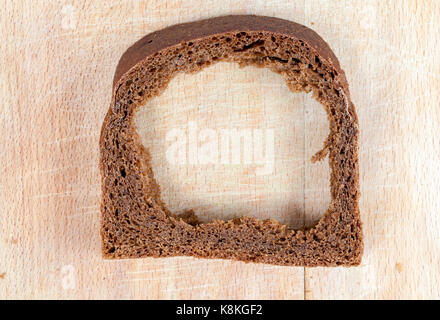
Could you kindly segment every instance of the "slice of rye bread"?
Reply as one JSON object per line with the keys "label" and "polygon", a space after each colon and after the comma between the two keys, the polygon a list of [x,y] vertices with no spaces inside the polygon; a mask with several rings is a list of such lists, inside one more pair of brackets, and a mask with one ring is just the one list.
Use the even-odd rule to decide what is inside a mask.
{"label": "slice of rye bread", "polygon": [[[358,207],[359,189],[358,154],[358,122],[354,106],[350,99],[348,84],[337,59],[325,41],[311,29],[296,23],[272,17],[236,15],[215,18],[172,26],[150,34],[138,41],[123,54],[117,67],[113,85],[113,95],[110,107],[103,124],[100,141],[100,166],[102,177],[102,251],[105,258],[123,258],[185,256],[228,259],[282,265],[305,266],[352,266],[360,264],[363,248],[360,216]],[[243,65],[257,65],[281,74],[292,91],[312,91],[314,96],[326,109],[330,124],[330,132],[323,149],[313,157],[311,161],[322,160],[328,153],[331,172],[331,203],[327,211],[315,226],[296,230],[271,219],[263,221],[252,217],[243,217],[227,221],[218,220],[211,223],[200,223],[193,211],[179,216],[169,212],[160,197],[159,186],[154,178],[148,151],[142,145],[133,121],[137,108],[162,92],[173,77],[180,72],[196,72],[218,61],[236,62]]]}

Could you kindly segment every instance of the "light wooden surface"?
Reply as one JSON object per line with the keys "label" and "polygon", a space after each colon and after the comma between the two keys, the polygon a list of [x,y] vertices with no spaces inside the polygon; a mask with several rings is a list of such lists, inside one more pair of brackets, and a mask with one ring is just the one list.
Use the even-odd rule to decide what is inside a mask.
{"label": "light wooden surface", "polygon": [[[2,147],[0,185],[0,298],[173,298],[289,299],[356,298],[440,298],[439,280],[440,266],[440,92],[440,3],[436,1],[211,1],[66,1],[52,2],[22,1],[5,2],[0,15],[0,143]],[[172,24],[232,13],[270,15],[292,20],[313,28],[331,45],[346,72],[360,124],[361,211],[365,236],[365,252],[362,265],[356,268],[293,268],[225,261],[184,258],[107,261],[101,259],[99,229],[100,177],[98,167],[98,141],[101,125],[110,100],[112,78],[119,57],[129,45],[145,34]],[[218,64],[195,75],[179,75],[162,96],[156,98],[138,113],[136,121],[143,143],[153,151],[153,167],[162,186],[164,200],[172,210],[195,209],[205,221],[215,218],[226,218],[245,213],[264,218],[271,217],[294,226],[310,224],[321,216],[329,201],[327,163],[311,164],[309,159],[320,147],[328,131],[326,117],[322,107],[305,94],[292,94],[285,87],[280,77],[266,70]],[[275,144],[273,172],[257,176],[258,165],[174,165],[165,158],[169,128],[186,128],[190,120],[215,132],[224,127],[274,129]]]}

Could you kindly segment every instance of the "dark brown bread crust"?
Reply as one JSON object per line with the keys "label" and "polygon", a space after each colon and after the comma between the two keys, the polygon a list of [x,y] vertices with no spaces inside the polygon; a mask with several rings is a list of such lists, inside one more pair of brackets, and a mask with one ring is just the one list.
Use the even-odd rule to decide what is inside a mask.
{"label": "dark brown bread crust", "polygon": [[[346,79],[337,59],[327,44],[311,29],[293,22],[269,17],[239,15],[221,17],[173,26],[147,35],[126,51],[119,62],[114,79],[113,99],[102,128],[100,143],[100,165],[102,177],[102,251],[105,258],[163,257],[183,255],[207,258],[221,258],[284,265],[307,266],[351,266],[360,264],[363,248],[362,233],[358,206],[359,188],[358,157],[358,122]],[[292,91],[312,91],[315,98],[325,106],[330,122],[330,134],[324,144],[324,148],[311,160],[320,160],[329,154],[331,173],[331,203],[326,213],[313,228],[294,230],[273,220],[261,220],[250,217],[243,217],[228,221],[216,221],[204,224],[199,223],[195,214],[177,216],[169,212],[160,198],[159,187],[155,181],[148,152],[142,145],[134,127],[133,119],[136,109],[152,97],[161,93],[172,78],[179,72],[196,72],[217,61],[229,61],[266,67],[282,75]]]}

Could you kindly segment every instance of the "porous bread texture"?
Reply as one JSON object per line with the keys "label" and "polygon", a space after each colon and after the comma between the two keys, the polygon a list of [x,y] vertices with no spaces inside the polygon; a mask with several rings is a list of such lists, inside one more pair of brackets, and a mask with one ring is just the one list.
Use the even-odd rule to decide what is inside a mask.
{"label": "porous bread texture", "polygon": [[[361,262],[363,246],[360,216],[358,207],[359,189],[358,154],[358,122],[345,77],[336,58],[326,43],[313,31],[296,23],[276,18],[256,16],[226,16],[173,26],[148,35],[137,42],[122,56],[115,75],[113,97],[102,128],[100,143],[100,166],[102,177],[102,252],[105,258],[124,258],[190,256],[202,258],[220,258],[280,265],[305,266],[354,266]],[[320,160],[328,154],[331,171],[331,203],[327,211],[314,227],[294,230],[272,219],[262,221],[252,217],[243,217],[227,221],[218,220],[210,223],[200,223],[193,211],[179,216],[168,211],[160,196],[160,188],[154,178],[148,151],[142,145],[134,124],[134,116],[137,108],[162,92],[173,77],[180,72],[196,72],[211,64],[221,61],[236,62],[242,65],[253,65],[269,68],[282,76],[291,90],[310,92],[326,108],[330,125],[330,133],[322,149],[312,160]]]}

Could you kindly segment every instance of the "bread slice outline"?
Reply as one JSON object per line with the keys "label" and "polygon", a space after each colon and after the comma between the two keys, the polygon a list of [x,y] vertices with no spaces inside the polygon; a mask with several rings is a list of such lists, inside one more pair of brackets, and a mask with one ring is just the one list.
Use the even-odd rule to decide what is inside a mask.
{"label": "bread slice outline", "polygon": [[[232,15],[176,25],[148,34],[133,45],[122,56],[115,72],[112,100],[101,130],[100,147],[100,167],[102,179],[101,226],[102,252],[105,258],[124,258],[190,256],[201,258],[215,258],[294,266],[355,266],[360,264],[363,251],[362,227],[358,205],[359,194],[358,143],[359,132],[357,116],[350,95],[347,81],[337,59],[325,41],[311,29],[291,21],[270,17],[247,15]],[[173,77],[180,72],[196,72],[211,64],[221,61],[235,62],[245,65],[250,64],[268,68],[282,75],[292,91],[312,91],[314,96],[326,109],[330,124],[330,135],[324,143],[324,147],[312,160],[322,160],[328,153],[331,172],[331,202],[327,211],[314,227],[294,230],[271,219],[265,220],[249,217],[200,224],[193,212],[178,216],[170,213],[160,198],[160,188],[155,180],[148,150],[144,148],[136,131],[133,119],[137,108],[162,92]]]}

